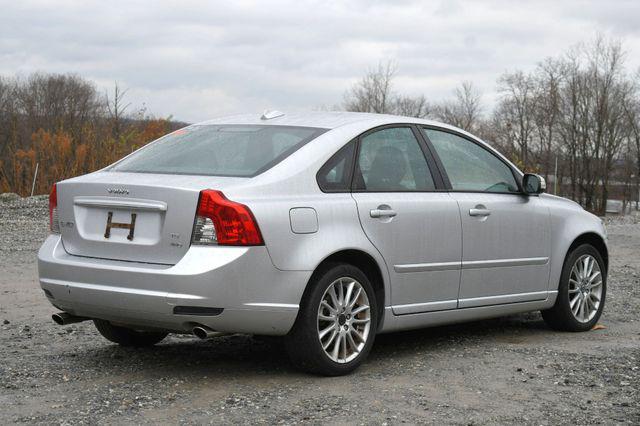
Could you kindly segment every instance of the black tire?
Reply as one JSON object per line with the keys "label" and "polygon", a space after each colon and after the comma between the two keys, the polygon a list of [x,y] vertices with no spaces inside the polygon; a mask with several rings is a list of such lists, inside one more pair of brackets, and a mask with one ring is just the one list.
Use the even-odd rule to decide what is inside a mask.
{"label": "black tire", "polygon": [[[579,332],[591,330],[595,326],[599,319],[605,306],[607,277],[607,273],[603,259],[601,255],[596,248],[589,244],[582,244],[570,252],[567,256],[564,263],[558,290],[558,295],[555,303],[553,307],[547,310],[541,312],[544,320],[551,328],[562,331]],[[571,270],[578,259],[585,255],[590,255],[596,260],[600,269],[602,278],[602,291],[600,299],[600,304],[594,317],[589,322],[582,322],[577,320],[571,311],[569,291],[569,281],[571,274]]]}
{"label": "black tire", "polygon": [[[360,366],[367,357],[374,342],[377,329],[378,317],[378,311],[375,293],[368,277],[358,268],[352,265],[343,263],[331,263],[313,274],[301,303],[300,310],[293,328],[285,338],[285,347],[292,362],[296,368],[310,373],[328,376],[336,376],[348,374]],[[318,310],[325,291],[337,280],[344,277],[350,277],[360,283],[369,301],[369,310],[370,318],[369,332],[364,343],[364,346],[353,360],[342,363],[336,362],[329,357],[322,347],[318,332]]]}
{"label": "black tire", "polygon": [[166,337],[168,333],[161,332],[139,331],[124,327],[116,326],[107,321],[98,319],[94,319],[94,324],[101,335],[108,340],[122,346],[137,347],[151,346],[161,341]]}

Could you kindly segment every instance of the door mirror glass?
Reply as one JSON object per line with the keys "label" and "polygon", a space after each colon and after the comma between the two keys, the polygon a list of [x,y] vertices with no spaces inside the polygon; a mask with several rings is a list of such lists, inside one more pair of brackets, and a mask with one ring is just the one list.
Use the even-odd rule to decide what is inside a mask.
{"label": "door mirror glass", "polygon": [[523,178],[523,188],[525,193],[530,194],[540,194],[546,190],[546,183],[545,179],[541,176],[536,174],[525,174]]}

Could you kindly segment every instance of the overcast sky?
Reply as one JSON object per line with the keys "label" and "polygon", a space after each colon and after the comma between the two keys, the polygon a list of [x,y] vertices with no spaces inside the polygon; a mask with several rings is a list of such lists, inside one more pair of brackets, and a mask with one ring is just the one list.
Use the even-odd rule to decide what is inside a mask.
{"label": "overcast sky", "polygon": [[398,66],[395,90],[406,95],[424,94],[431,100],[444,99],[463,80],[471,80],[483,93],[487,108],[495,98],[496,80],[503,71],[518,69],[529,70],[545,57],[558,55],[575,43],[593,38],[597,32],[623,39],[628,54],[627,63],[630,70],[640,67],[640,0],[562,1],[375,1],[348,0],[344,1],[123,1],[54,1],[0,0],[0,75],[28,74],[33,71],[77,73],[94,81],[103,92],[117,83],[129,89],[128,100],[138,107],[144,103],[152,114],[193,122],[229,113],[260,112],[267,108],[294,110],[316,109],[340,104],[346,89],[380,61],[393,60]]}

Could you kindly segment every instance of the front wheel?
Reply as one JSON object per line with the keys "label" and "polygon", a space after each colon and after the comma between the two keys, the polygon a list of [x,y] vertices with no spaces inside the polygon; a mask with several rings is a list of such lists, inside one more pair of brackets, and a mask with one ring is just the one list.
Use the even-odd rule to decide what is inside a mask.
{"label": "front wheel", "polygon": [[335,263],[315,274],[310,283],[310,287],[301,304],[299,315],[292,330],[286,338],[285,343],[289,356],[296,367],[308,372],[331,376],[348,374],[359,366],[366,358],[373,344],[378,318],[375,294],[368,277],[359,269],[352,265]]}
{"label": "front wheel", "polygon": [[150,346],[154,345],[164,339],[167,335],[167,333],[162,332],[140,331],[124,327],[116,326],[107,321],[98,319],[94,319],[94,324],[101,335],[111,342],[117,343],[122,346],[132,346],[137,347]]}
{"label": "front wheel", "polygon": [[606,292],[606,269],[601,255],[594,247],[588,244],[583,244],[578,247],[567,256],[562,272],[558,295],[555,304],[551,309],[542,311],[543,318],[548,325],[555,329],[567,331],[586,331],[591,329],[598,321],[604,308]]}

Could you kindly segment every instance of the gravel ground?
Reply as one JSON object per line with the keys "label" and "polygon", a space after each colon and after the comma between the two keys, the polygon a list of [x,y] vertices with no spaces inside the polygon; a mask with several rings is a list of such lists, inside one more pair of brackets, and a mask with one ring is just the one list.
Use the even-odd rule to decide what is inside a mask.
{"label": "gravel ground", "polygon": [[159,423],[278,423],[397,424],[401,423],[494,424],[514,423],[534,425],[620,423],[640,424],[640,227],[638,217],[608,220],[611,249],[611,265],[607,304],[601,323],[606,328],[586,333],[572,334],[549,331],[538,313],[396,334],[378,336],[368,363],[348,377],[325,378],[306,375],[291,369],[276,340],[257,340],[247,336],[231,336],[202,341],[189,336],[171,336],[153,349],[125,349],[103,340],[89,321],[60,328],[49,319],[53,310],[37,285],[36,250],[47,234],[47,197],[0,200],[0,424],[29,423],[66,424]]}

